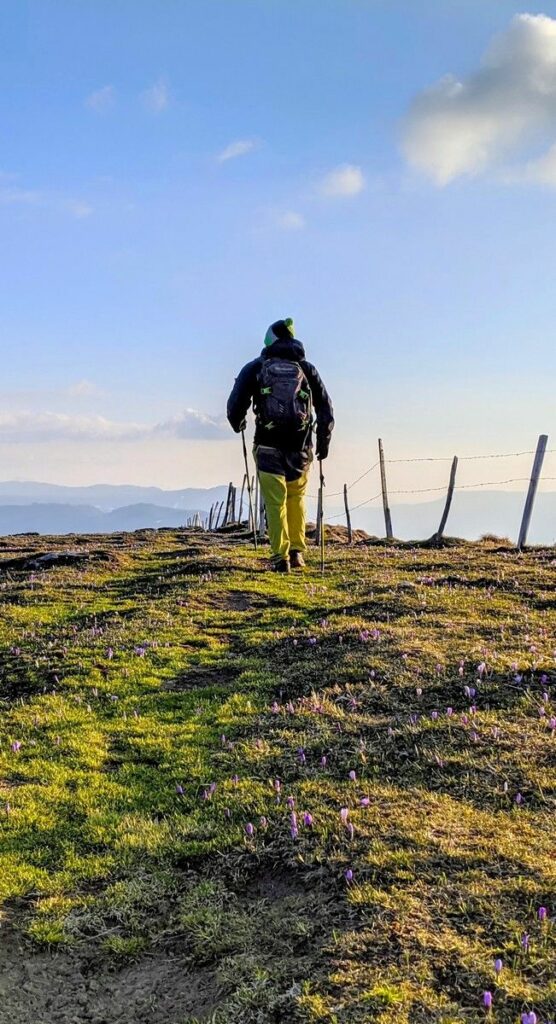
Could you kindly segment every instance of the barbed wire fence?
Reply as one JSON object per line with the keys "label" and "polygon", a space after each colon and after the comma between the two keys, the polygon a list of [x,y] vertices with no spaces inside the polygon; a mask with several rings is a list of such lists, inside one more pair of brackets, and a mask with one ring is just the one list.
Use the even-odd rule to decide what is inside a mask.
{"label": "barbed wire fence", "polygon": [[[542,472],[545,455],[555,453],[556,449],[547,449],[548,435],[540,435],[536,448],[513,452],[447,457],[417,457],[386,459],[382,439],[378,440],[379,458],[352,481],[344,484],[341,490],[329,493],[320,489],[318,494],[308,494],[308,498],[318,502],[343,497],[344,509],[325,516],[325,524],[335,525],[338,520],[345,519],[348,532],[348,542],[353,542],[352,513],[360,509],[382,501],[385,524],[385,537],[390,540],[394,539],[389,501],[389,496],[400,495],[447,494],[438,530],[430,537],[431,541],[440,543],[444,534],[455,492],[524,483],[528,485],[526,492],[521,524],[516,546],[521,550],[526,543],[535,500]],[[389,489],[387,483],[387,467],[397,465],[420,464],[451,463],[448,485],[426,487]],[[460,484],[456,484],[459,463],[469,463],[516,459],[526,456],[534,456],[530,475]],[[226,500],[213,505],[207,517],[202,521],[199,516],[190,524],[213,530],[243,522],[243,497],[247,481],[244,476],[239,504],[236,509],[237,489],[230,482]],[[370,496],[354,504],[349,503],[353,490],[376,471],[379,476],[379,489]],[[256,502],[253,512],[254,522],[247,508],[248,527],[261,535],[265,533],[264,508],[260,502]],[[542,476],[543,482],[556,482],[556,476]],[[320,543],[319,526],[317,521],[315,544]]]}

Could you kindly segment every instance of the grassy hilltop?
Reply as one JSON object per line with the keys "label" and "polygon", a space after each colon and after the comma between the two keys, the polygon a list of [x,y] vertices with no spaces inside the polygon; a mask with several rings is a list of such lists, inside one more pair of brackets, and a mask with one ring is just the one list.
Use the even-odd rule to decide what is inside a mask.
{"label": "grassy hilltop", "polygon": [[[0,541],[0,889],[3,907],[0,931],[0,1024],[240,1024],[364,1024],[518,1024],[556,1020],[556,559],[554,550],[534,550],[522,556],[491,544],[459,544],[439,551],[382,545],[330,546],[324,579],[314,566],[303,577],[271,577],[249,547],[235,539],[176,531],[147,532],[98,538],[12,538]],[[34,567],[33,557],[44,550],[77,551],[87,557]]]}

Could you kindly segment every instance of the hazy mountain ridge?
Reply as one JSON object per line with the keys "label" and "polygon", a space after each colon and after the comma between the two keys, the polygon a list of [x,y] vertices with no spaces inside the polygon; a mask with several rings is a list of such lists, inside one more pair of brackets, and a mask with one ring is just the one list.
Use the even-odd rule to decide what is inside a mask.
{"label": "hazy mountain ridge", "polygon": [[[0,534],[6,535],[24,532],[51,534],[127,531],[142,528],[179,527],[195,512],[207,513],[214,502],[224,500],[228,489],[224,485],[206,489],[188,488],[165,491],[161,488],[126,485],[93,485],[89,487],[73,487],[29,482],[17,483],[13,482],[0,483]],[[486,533],[517,539],[525,498],[523,493],[503,491],[456,491],[446,530],[447,534],[475,540]],[[394,534],[401,539],[421,539],[431,536],[438,527],[445,501],[444,496],[432,502],[391,505]],[[556,543],[556,491],[537,495],[529,537],[531,543]],[[352,512],[353,525],[375,535],[384,535],[384,521],[381,507],[378,501],[372,508],[363,507]],[[345,523],[342,506],[325,500],[326,516],[333,517],[333,523]],[[316,505],[313,500],[309,505],[309,517],[314,518]],[[244,517],[247,511],[247,497],[244,498]]]}

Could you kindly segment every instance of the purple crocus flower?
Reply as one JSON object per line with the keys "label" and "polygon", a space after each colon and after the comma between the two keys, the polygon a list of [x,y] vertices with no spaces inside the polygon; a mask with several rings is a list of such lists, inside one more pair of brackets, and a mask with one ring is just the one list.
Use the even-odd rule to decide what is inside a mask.
{"label": "purple crocus flower", "polygon": [[311,828],[313,825],[313,819],[312,815],[308,812],[305,812],[303,817],[303,821],[305,826]]}
{"label": "purple crocus flower", "polygon": [[524,933],[522,936],[521,940],[521,944],[524,951],[528,952],[530,947],[530,937],[528,933]]}
{"label": "purple crocus flower", "polygon": [[354,875],[352,869],[347,869],[345,872],[345,878],[347,883],[350,884],[353,880]]}
{"label": "purple crocus flower", "polygon": [[349,777],[350,781],[355,782],[357,777],[356,774],[357,773],[353,770],[352,769],[349,773]]}
{"label": "purple crocus flower", "polygon": [[360,806],[364,808],[365,808],[369,807],[370,803],[370,798],[368,797],[362,797],[360,801]]}
{"label": "purple crocus flower", "polygon": [[[327,759],[326,755],[323,755],[321,758],[320,763],[321,767],[325,768],[327,764]],[[555,723],[555,727],[556,729],[556,725]]]}
{"label": "purple crocus flower", "polygon": [[110,661],[113,657],[114,652],[112,647],[108,647],[106,654],[107,657]]}
{"label": "purple crocus flower", "polygon": [[266,830],[268,826],[268,821],[266,817],[261,815],[260,820],[260,827],[264,830]]}
{"label": "purple crocus flower", "polygon": [[518,792],[515,797],[515,803],[519,806],[521,805],[523,801],[523,797],[521,793],[522,792]]}
{"label": "purple crocus flower", "polygon": [[538,919],[542,922],[546,920],[547,916],[547,911],[546,907],[542,906],[538,908]]}
{"label": "purple crocus flower", "polygon": [[503,962],[501,958],[497,958],[494,963],[494,968],[497,975],[499,975],[501,972],[503,968]]}
{"label": "purple crocus flower", "polygon": [[239,777],[237,774],[232,777],[232,782],[234,786],[237,786],[239,783]]}
{"label": "purple crocus flower", "polygon": [[491,1009],[493,1000],[492,993],[489,991],[485,991],[483,994],[483,1004],[486,1009]]}
{"label": "purple crocus flower", "polygon": [[345,807],[340,810],[340,814],[341,820],[344,825],[347,825],[349,813],[349,809]]}
{"label": "purple crocus flower", "polygon": [[297,754],[298,752],[298,757],[300,764],[304,765],[306,762],[306,756],[304,751],[303,748],[299,748]]}
{"label": "purple crocus flower", "polygon": [[176,784],[176,794],[180,796],[184,794],[184,790],[181,784]]}
{"label": "purple crocus flower", "polygon": [[290,829],[291,838],[295,840],[298,836],[298,829],[296,825],[292,825]]}
{"label": "purple crocus flower", "polygon": [[452,707],[448,707],[446,710],[446,713],[448,717],[451,717],[453,714],[453,709]]}
{"label": "purple crocus flower", "polygon": [[14,753],[18,753],[20,750],[22,745],[20,741],[13,741],[11,745],[11,749]]}
{"label": "purple crocus flower", "polygon": [[247,836],[248,837],[252,837],[254,834],[254,827],[252,823],[247,823],[245,827],[245,832]]}
{"label": "purple crocus flower", "polygon": [[353,823],[349,822],[347,825],[348,836],[349,836],[350,841],[353,840],[354,836],[354,827]]}
{"label": "purple crocus flower", "polygon": [[431,717],[433,720],[437,720],[438,718],[438,710],[437,712],[436,710],[431,713]]}
{"label": "purple crocus flower", "polygon": [[421,687],[417,687],[416,690],[416,695],[419,697],[421,697],[423,692]]}
{"label": "purple crocus flower", "polygon": [[275,779],[273,785],[276,792],[279,793],[281,792],[281,782],[279,779]]}
{"label": "purple crocus flower", "polygon": [[293,810],[295,806],[295,799],[292,795],[287,798],[287,805],[288,809]]}
{"label": "purple crocus flower", "polygon": [[521,1018],[521,1024],[537,1024],[537,1014],[533,1011],[529,1011],[531,1012],[526,1012],[522,1013]]}
{"label": "purple crocus flower", "polygon": [[273,714],[278,714],[280,709],[278,704],[275,700],[271,706],[271,710]]}

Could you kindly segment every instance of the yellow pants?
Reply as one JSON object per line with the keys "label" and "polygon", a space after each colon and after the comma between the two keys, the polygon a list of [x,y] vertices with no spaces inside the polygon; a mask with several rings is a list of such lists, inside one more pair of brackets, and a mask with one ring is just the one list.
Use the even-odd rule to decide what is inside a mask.
{"label": "yellow pants", "polygon": [[273,558],[277,559],[288,558],[290,551],[304,552],[306,548],[305,530],[306,524],[305,496],[307,488],[309,473],[308,469],[296,481],[287,481],[285,476],[259,471],[259,478],[261,490],[264,499],[270,544]]}

